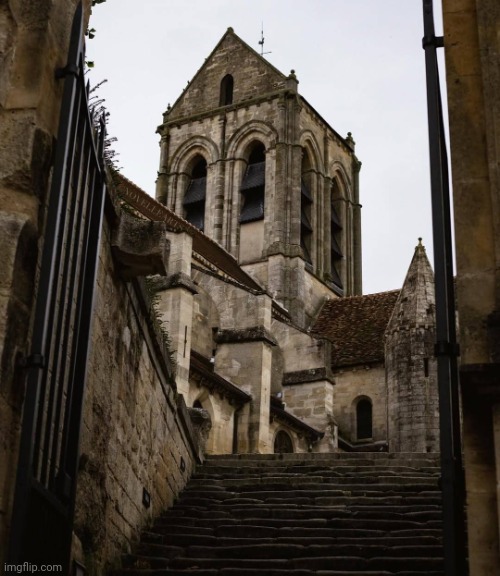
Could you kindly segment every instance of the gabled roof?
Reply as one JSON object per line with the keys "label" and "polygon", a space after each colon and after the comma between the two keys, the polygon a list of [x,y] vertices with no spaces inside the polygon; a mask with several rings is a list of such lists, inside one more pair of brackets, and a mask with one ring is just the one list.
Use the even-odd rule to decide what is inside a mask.
{"label": "gabled roof", "polygon": [[314,336],[326,338],[332,342],[332,367],[352,366],[356,364],[384,362],[384,334],[400,291],[395,290],[386,292],[328,300],[323,306],[311,330]]}
{"label": "gabled roof", "polygon": [[191,116],[195,114],[220,107],[219,99],[220,95],[220,84],[225,75],[230,74],[234,79],[234,103],[242,102],[258,95],[274,91],[285,87],[286,76],[277,69],[239,37],[231,27],[226,32],[189,83],[183,92],[168,111],[168,120]]}

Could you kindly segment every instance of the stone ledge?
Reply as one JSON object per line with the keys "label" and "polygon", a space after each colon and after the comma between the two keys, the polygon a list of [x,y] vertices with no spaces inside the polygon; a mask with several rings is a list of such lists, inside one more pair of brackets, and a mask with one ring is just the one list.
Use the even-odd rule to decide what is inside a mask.
{"label": "stone ledge", "polygon": [[233,343],[256,342],[258,341],[265,342],[273,346],[278,345],[276,340],[264,326],[256,326],[244,329],[235,329],[219,330],[215,339],[218,344],[225,343]]}
{"label": "stone ledge", "polygon": [[189,276],[183,272],[179,272],[166,277],[158,277],[155,280],[155,287],[156,291],[162,291],[171,289],[176,288],[183,288],[187,290],[193,294],[198,294],[198,290],[196,286]]}
{"label": "stone ledge", "polygon": [[335,381],[329,369],[325,367],[320,367],[311,369],[291,372],[285,373],[283,376],[283,386],[288,386],[319,381],[326,381],[335,386]]}

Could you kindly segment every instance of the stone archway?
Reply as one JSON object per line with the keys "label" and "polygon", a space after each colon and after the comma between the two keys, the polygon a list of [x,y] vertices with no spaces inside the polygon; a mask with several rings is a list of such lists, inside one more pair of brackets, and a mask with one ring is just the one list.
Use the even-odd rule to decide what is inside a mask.
{"label": "stone archway", "polygon": [[279,430],[276,435],[274,442],[274,453],[278,454],[287,453],[294,453],[293,444],[292,439],[288,433],[283,430]]}

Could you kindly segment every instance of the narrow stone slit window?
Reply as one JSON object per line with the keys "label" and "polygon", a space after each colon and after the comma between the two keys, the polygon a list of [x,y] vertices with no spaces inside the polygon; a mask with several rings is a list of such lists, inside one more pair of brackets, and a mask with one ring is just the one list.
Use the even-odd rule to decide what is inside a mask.
{"label": "narrow stone slit window", "polygon": [[220,86],[220,97],[219,106],[225,106],[233,103],[233,96],[234,80],[232,75],[228,74],[222,79]]}

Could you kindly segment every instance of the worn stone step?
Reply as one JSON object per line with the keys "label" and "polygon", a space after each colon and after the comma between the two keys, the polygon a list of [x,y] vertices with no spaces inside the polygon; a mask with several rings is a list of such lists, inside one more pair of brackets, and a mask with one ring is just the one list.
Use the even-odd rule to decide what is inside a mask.
{"label": "worn stone step", "polygon": [[185,556],[191,558],[248,558],[261,559],[265,558],[286,559],[302,557],[353,557],[372,558],[387,555],[395,557],[435,558],[442,557],[443,551],[442,546],[436,545],[417,546],[413,545],[390,547],[381,543],[374,545],[368,545],[362,541],[355,544],[344,544],[322,545],[314,543],[292,543],[272,542],[267,544],[242,544],[235,546],[191,546],[185,551]]}
{"label": "worn stone step", "polygon": [[386,511],[378,507],[374,510],[359,508],[354,509],[349,507],[306,507],[302,508],[294,507],[271,507],[262,503],[251,506],[216,507],[201,509],[197,507],[182,509],[179,514],[172,513],[162,517],[162,522],[167,522],[177,518],[192,519],[194,524],[199,519],[223,520],[233,518],[258,518],[293,519],[298,521],[312,517],[329,519],[334,518],[343,518],[376,519],[380,518],[389,519],[405,519],[418,521],[441,520],[442,512],[436,509],[420,509],[414,506],[409,510],[392,507]]}
{"label": "worn stone step", "polygon": [[[437,546],[442,547],[442,538],[430,536],[392,537],[383,533],[377,537],[340,537],[336,536],[324,537],[315,536],[312,542],[316,545],[330,546],[343,545],[349,545],[376,546],[398,547],[407,546],[429,546],[433,547]],[[299,544],[304,545],[305,540],[304,536],[278,536],[274,538],[247,538],[223,537],[217,538],[216,542],[211,542],[210,545],[215,545],[223,547],[228,546],[239,546],[261,544]]]}
{"label": "worn stone step", "polygon": [[141,542],[123,560],[123,576],[191,575],[196,576],[291,576],[443,576],[441,498],[438,482],[440,474],[437,458],[433,455],[358,454],[354,455],[335,454],[319,455],[259,455],[211,457],[199,468],[175,505],[165,513],[142,535]]}
{"label": "worn stone step", "polygon": [[244,476],[248,478],[276,476],[295,476],[300,475],[305,477],[316,476],[333,477],[338,476],[393,475],[409,475],[416,474],[430,476],[440,475],[440,467],[430,466],[383,466],[374,464],[370,466],[343,465],[325,466],[271,466],[251,468],[247,467],[237,468],[226,466],[213,466],[209,468],[198,469],[193,476],[193,480],[206,479],[222,479],[228,477],[239,477]]}

